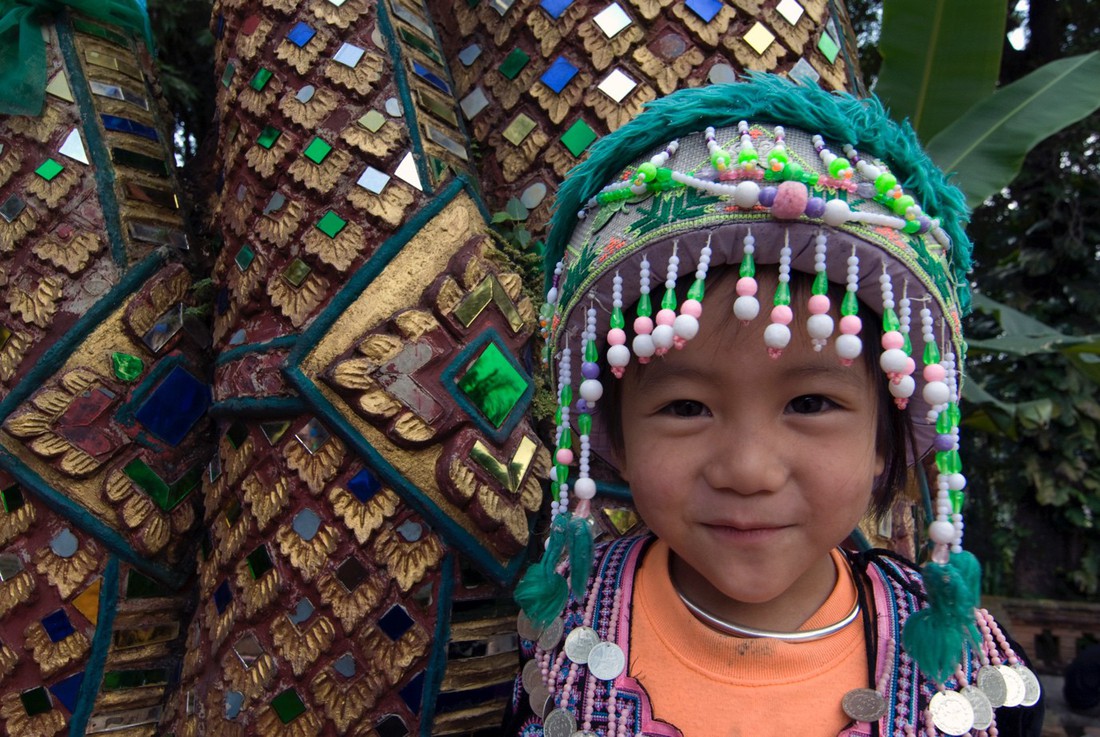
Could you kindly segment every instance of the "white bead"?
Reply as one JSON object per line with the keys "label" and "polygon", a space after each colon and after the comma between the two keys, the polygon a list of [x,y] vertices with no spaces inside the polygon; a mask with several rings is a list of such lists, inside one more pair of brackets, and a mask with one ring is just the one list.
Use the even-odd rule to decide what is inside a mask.
{"label": "white bead", "polygon": [[915,390],[915,381],[912,376],[902,376],[897,382],[891,381],[888,385],[891,395],[898,398],[907,398],[912,396]]}
{"label": "white bead", "polygon": [[841,334],[835,340],[834,345],[836,352],[841,359],[848,360],[853,360],[861,354],[862,350],[862,341],[858,335],[848,334]]}
{"label": "white bead", "polygon": [[847,203],[842,200],[836,199],[826,201],[823,217],[824,222],[829,225],[835,227],[843,225],[850,219],[851,213],[850,209]]}
{"label": "white bead", "polygon": [[596,484],[591,478],[581,477],[574,482],[573,496],[582,500],[589,500],[595,497],[596,493]]}
{"label": "white bead", "polygon": [[548,292],[546,298],[547,303],[552,304],[556,304],[558,297],[558,290],[556,287],[552,287]]}
{"label": "white bead", "polygon": [[633,353],[640,358],[647,358],[653,356],[656,350],[652,336],[648,334],[641,334],[635,336],[632,342]]}
{"label": "white bead", "polygon": [[607,356],[608,364],[613,367],[624,367],[628,365],[630,360],[630,349],[625,345],[613,345],[608,348]]}
{"label": "white bead", "polygon": [[658,325],[653,329],[652,336],[653,343],[657,349],[668,349],[673,346],[675,334],[672,326],[668,325]]}
{"label": "white bead", "polygon": [[734,201],[737,206],[743,208],[749,208],[753,207],[758,203],[760,187],[756,182],[746,180],[739,183],[736,187],[734,194]]}
{"label": "white bead", "polygon": [[809,317],[807,321],[807,328],[809,333],[812,338],[821,339],[827,339],[832,335],[834,327],[834,322],[832,317],[827,314],[814,314]]}
{"label": "white bead", "polygon": [[740,320],[745,321],[750,321],[754,319],[758,316],[760,309],[759,301],[755,297],[749,296],[739,296],[735,301],[733,308],[734,315]]}
{"label": "white bead", "polygon": [[899,373],[904,371],[907,367],[908,357],[903,350],[897,348],[893,348],[884,351],[879,359],[880,366],[885,373]]}
{"label": "white bead", "polygon": [[791,335],[790,330],[787,325],[776,323],[771,323],[766,328],[764,334],[764,342],[768,348],[778,349],[782,349],[786,348],[790,341]]}
{"label": "white bead", "polygon": [[699,328],[699,322],[694,316],[685,314],[680,314],[675,319],[673,326],[675,335],[685,340],[691,340],[698,334]]}
{"label": "white bead", "polygon": [[948,488],[952,490],[959,491],[963,490],[966,486],[966,479],[964,475],[960,473],[955,473],[953,474],[949,474],[947,480]]}
{"label": "white bead", "polygon": [[926,383],[922,392],[924,400],[930,405],[936,405],[948,402],[950,397],[950,390],[944,382],[940,381],[934,381]]}
{"label": "white bead", "polygon": [[587,379],[581,382],[580,389],[580,395],[589,403],[595,403],[602,397],[604,389],[601,382],[597,379]]}
{"label": "white bead", "polygon": [[953,524],[944,520],[938,520],[931,523],[929,527],[929,537],[934,543],[948,545],[952,543],[955,539],[955,528]]}

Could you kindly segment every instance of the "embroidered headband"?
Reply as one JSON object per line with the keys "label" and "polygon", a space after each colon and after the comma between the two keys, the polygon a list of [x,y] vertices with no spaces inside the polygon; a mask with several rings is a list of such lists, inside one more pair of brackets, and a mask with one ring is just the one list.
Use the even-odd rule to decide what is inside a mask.
{"label": "embroidered headband", "polygon": [[[960,578],[949,562],[962,554],[962,504],[965,482],[958,454],[959,397],[965,348],[960,321],[969,308],[970,244],[962,229],[967,217],[963,197],[922,152],[910,127],[891,122],[877,101],[829,93],[770,76],[754,75],[746,82],[680,91],[650,104],[640,116],[593,146],[589,158],[572,172],[560,190],[547,249],[547,302],[540,314],[558,400],[555,461],[551,479],[553,531],[543,561],[530,568],[515,596],[535,625],[550,623],[569,593],[556,570],[564,550],[571,562],[574,593],[582,594],[591,559],[590,506],[598,488],[590,473],[593,453],[613,464],[608,433],[597,410],[605,390],[633,361],[644,363],[683,346],[696,335],[704,311],[707,273],[717,265],[739,268],[734,315],[744,321],[768,319],[762,349],[777,359],[790,341],[792,321],[802,320],[818,351],[832,340],[839,359],[848,364],[866,350],[875,350],[896,403],[910,414],[920,455],[934,448],[938,470],[934,520],[930,526],[934,563]],[[780,277],[768,309],[762,309],[755,267],[775,263]],[[793,304],[789,284],[792,269],[813,276],[812,294],[804,305]],[[882,320],[881,347],[864,344],[861,304]],[[830,314],[829,283],[844,287],[837,325]],[[685,300],[677,299],[677,281],[693,276]],[[967,572],[966,587],[977,594]]]}

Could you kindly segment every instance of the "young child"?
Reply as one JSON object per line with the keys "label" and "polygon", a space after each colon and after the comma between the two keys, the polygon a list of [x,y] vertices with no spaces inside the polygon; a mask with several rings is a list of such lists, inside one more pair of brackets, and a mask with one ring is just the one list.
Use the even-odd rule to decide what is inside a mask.
{"label": "young child", "polygon": [[[553,272],[544,316],[559,402],[550,536],[545,553],[516,589],[526,662],[516,687],[513,732],[526,736],[737,735],[1039,734],[1042,715],[1038,682],[995,621],[978,607],[978,563],[962,549],[964,478],[958,456],[958,400],[964,348],[960,320],[968,306],[969,246],[961,197],[921,152],[910,129],[892,123],[877,104],[757,75],[745,83],[683,91],[652,104],[642,115],[598,144],[562,187],[549,243]],[[857,553],[839,548],[866,513],[887,511],[907,480],[907,466],[932,453],[936,470],[929,560],[922,571],[883,552]],[[595,456],[618,471],[651,533],[591,548]]]}

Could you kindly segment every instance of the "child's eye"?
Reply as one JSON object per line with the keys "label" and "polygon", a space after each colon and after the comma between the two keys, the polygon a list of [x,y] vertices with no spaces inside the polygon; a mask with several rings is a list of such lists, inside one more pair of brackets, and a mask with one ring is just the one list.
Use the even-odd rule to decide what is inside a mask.
{"label": "child's eye", "polygon": [[821,395],[812,394],[797,397],[789,402],[787,406],[787,412],[794,414],[817,414],[828,410],[836,406],[832,401]]}
{"label": "child's eye", "polygon": [[675,400],[667,404],[661,409],[661,413],[683,418],[692,418],[704,416],[708,413],[707,407],[703,404],[697,401],[691,400]]}

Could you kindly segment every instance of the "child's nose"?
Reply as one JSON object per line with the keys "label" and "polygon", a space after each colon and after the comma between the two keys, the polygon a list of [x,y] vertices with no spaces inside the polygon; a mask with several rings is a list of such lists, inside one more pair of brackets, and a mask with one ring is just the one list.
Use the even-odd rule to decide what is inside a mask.
{"label": "child's nose", "polygon": [[775,492],[781,488],[787,475],[786,466],[783,460],[785,453],[773,437],[757,426],[750,430],[724,434],[724,439],[716,444],[711,454],[704,476],[712,488],[721,491],[728,491],[744,495]]}

